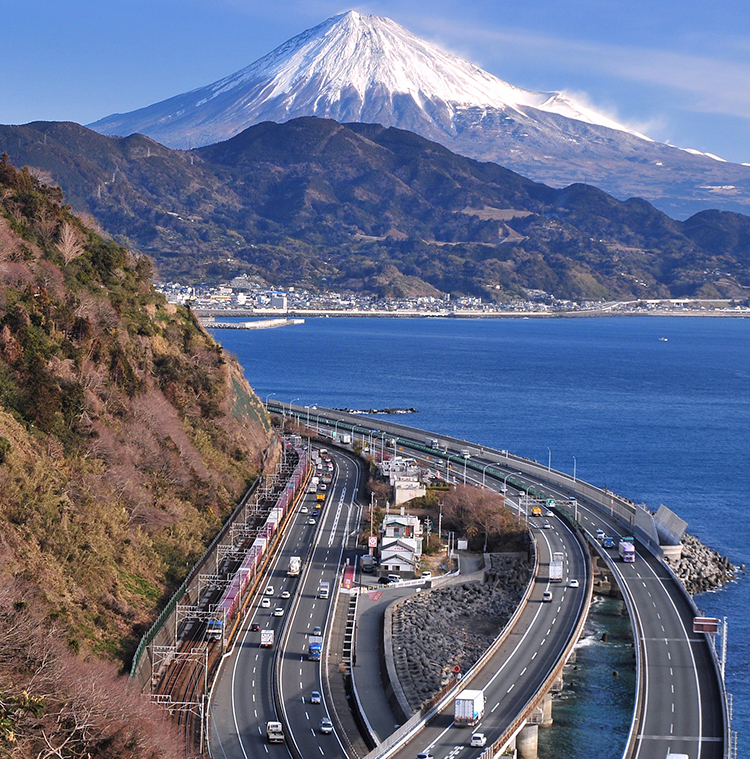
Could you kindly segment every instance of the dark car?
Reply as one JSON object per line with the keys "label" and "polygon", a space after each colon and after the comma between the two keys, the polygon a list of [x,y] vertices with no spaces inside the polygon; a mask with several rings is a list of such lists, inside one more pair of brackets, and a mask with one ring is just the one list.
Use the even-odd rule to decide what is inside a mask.
{"label": "dark car", "polygon": [[260,630],[260,626],[259,623],[255,622],[251,624],[251,631],[255,632]]}

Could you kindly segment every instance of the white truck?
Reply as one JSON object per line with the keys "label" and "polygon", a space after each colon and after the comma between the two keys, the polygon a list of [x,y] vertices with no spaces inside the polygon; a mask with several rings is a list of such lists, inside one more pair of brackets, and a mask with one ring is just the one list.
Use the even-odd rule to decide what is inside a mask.
{"label": "white truck", "polygon": [[274,629],[262,629],[261,632],[260,646],[266,648],[273,647],[274,643]]}
{"label": "white truck", "polygon": [[330,582],[320,582],[318,589],[318,598],[323,599],[328,599],[330,591]]}
{"label": "white truck", "polygon": [[270,743],[284,743],[284,736],[282,724],[279,722],[273,721],[269,721],[266,726],[267,738]]}
{"label": "white truck", "polygon": [[291,577],[295,577],[299,576],[301,569],[301,557],[297,556],[291,556],[289,560],[289,564],[287,574],[287,576]]}
{"label": "white truck", "polygon": [[552,554],[552,559],[550,563],[549,578],[550,582],[562,582],[563,570],[563,564],[564,554],[561,552],[556,552]]}
{"label": "white truck", "polygon": [[474,726],[481,720],[484,714],[485,704],[483,691],[479,690],[470,690],[466,689],[456,696],[454,704],[454,723],[457,727]]}

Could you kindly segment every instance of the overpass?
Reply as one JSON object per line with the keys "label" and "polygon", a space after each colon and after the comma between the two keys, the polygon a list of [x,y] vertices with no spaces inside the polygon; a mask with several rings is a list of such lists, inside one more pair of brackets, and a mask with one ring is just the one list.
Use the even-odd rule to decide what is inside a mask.
{"label": "overpass", "polygon": [[[664,549],[660,544],[653,515],[622,497],[532,461],[509,453],[389,422],[325,409],[300,408],[271,402],[270,410],[291,415],[338,440],[343,432],[368,450],[405,449],[428,463],[439,466],[459,479],[472,472],[484,482],[488,477],[536,496],[553,495],[572,521],[579,525],[589,536],[621,586],[633,626],[637,653],[637,688],[632,725],[624,757],[638,759],[666,756],[670,752],[686,754],[692,759],[731,759],[733,753],[727,700],[717,654],[709,634],[693,631],[693,619],[699,615],[694,603],[663,561]],[[633,565],[618,562],[613,551],[601,548],[593,539],[596,528],[618,536],[632,535],[636,537],[637,559]]]}

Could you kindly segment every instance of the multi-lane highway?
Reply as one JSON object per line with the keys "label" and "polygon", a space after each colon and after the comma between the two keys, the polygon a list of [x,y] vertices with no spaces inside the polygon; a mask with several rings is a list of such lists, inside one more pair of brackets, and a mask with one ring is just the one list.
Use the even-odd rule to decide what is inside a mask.
{"label": "multi-lane highway", "polygon": [[[345,753],[334,733],[325,734],[320,731],[321,718],[328,716],[327,704],[310,704],[311,691],[323,692],[320,673],[321,662],[309,661],[307,655],[309,636],[317,625],[325,630],[334,591],[327,600],[317,597],[320,582],[329,582],[332,589],[336,588],[344,538],[356,525],[358,511],[353,498],[359,487],[360,471],[353,461],[342,457],[329,490],[324,512],[318,515],[315,495],[307,496],[296,513],[266,578],[260,584],[260,592],[243,624],[231,653],[225,659],[212,691],[208,723],[211,756],[229,759],[245,759],[270,752],[287,757],[289,749],[282,744],[269,745],[265,735],[266,721],[281,720],[287,727],[285,740],[294,742],[302,756],[344,757]],[[303,568],[300,578],[286,577],[291,555],[303,557]],[[274,648],[260,648],[260,638],[262,629],[274,629],[275,635]],[[275,692],[273,671],[275,655],[279,657],[279,692]],[[270,598],[270,608],[261,607],[263,598]],[[283,616],[273,616],[277,607],[283,609]],[[274,589],[270,595],[262,593],[269,585]],[[281,597],[285,591],[291,595],[287,600]]]}
{"label": "multi-lane highway", "polygon": [[[668,751],[687,754],[692,759],[713,759],[727,756],[727,720],[724,691],[705,635],[691,632],[695,610],[679,584],[662,563],[637,542],[637,558],[634,564],[620,563],[614,550],[603,551],[624,593],[631,613],[639,656],[638,692],[633,725],[625,756],[638,758],[666,756]],[[535,488],[561,500],[577,495],[576,516],[593,537],[597,527],[617,537],[630,534],[628,527],[582,496],[583,486],[592,487],[569,478],[564,489],[559,483],[561,473],[555,473],[557,484],[546,481],[546,467],[502,452],[470,445],[472,459],[468,469],[470,477],[486,480],[486,469],[504,471],[516,481],[527,482]],[[327,410],[316,409],[315,422],[320,425],[328,420],[329,429],[358,430],[363,443],[386,445],[385,436],[397,440],[397,446],[408,451],[410,440],[414,443],[413,453],[424,458],[425,432],[369,418],[363,419]],[[462,466],[455,461],[466,442],[443,437],[453,457],[455,474],[460,478]],[[430,461],[441,458],[438,451],[430,453]],[[469,462],[463,460],[464,473]]]}

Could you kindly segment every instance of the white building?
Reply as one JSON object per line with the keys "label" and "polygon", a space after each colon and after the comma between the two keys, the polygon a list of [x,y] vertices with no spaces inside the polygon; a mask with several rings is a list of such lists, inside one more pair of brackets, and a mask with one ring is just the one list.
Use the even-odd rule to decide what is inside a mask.
{"label": "white building", "polygon": [[381,571],[385,573],[393,572],[414,574],[418,566],[422,551],[422,537],[423,533],[421,521],[418,517],[404,514],[402,509],[399,515],[387,514],[381,526],[380,563]]}

